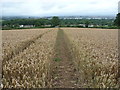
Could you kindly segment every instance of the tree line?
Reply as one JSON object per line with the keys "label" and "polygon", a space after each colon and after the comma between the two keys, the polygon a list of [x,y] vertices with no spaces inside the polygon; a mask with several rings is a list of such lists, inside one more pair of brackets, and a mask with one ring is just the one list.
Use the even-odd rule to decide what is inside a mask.
{"label": "tree line", "polygon": [[101,27],[107,25],[109,27],[111,27],[117,25],[120,14],[118,14],[115,21],[113,20],[115,19],[58,19],[60,18],[55,16],[51,19],[46,19],[42,18],[38,19],[29,19],[31,18],[27,19],[20,19],[4,20],[2,23],[2,28],[5,29],[7,28],[5,27],[10,28],[16,28],[20,26],[18,25],[33,25],[35,27],[47,27],[45,26],[49,25],[49,27],[53,27],[57,26],[64,27],[84,27],[79,25],[82,24],[84,24],[86,28],[87,27],[89,26],[87,25],[94,25],[94,27],[96,26],[97,28],[97,26]]}

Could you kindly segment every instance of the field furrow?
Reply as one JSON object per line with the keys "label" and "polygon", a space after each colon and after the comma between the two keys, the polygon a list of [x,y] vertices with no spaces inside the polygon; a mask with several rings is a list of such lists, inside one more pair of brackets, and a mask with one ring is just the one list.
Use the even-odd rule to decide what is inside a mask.
{"label": "field furrow", "polygon": [[7,63],[3,64],[3,82],[4,88],[13,88],[11,87],[18,88],[22,88],[20,87],[26,88],[24,87],[30,88],[35,87],[33,88],[39,87],[37,88],[44,87],[48,87],[49,85],[49,81],[52,79],[48,78],[51,76],[49,75],[51,70],[50,69],[50,64],[53,54],[53,52],[54,44],[56,40],[57,30],[52,30],[52,31],[43,35],[42,38],[39,38],[27,48],[22,52],[18,54],[18,55],[7,61],[5,62]]}
{"label": "field furrow", "polygon": [[[19,30],[17,33],[17,30],[15,34],[14,32],[15,35],[11,36],[14,37],[12,40],[10,38],[10,41],[9,40],[8,40],[5,38],[3,38],[3,54],[4,52],[3,58],[4,60],[3,65],[4,63],[4,62],[10,59],[11,59],[21,52],[25,50],[27,48],[33,43],[35,43],[35,41],[39,38],[40,38],[45,34],[50,31],[48,30],[46,30],[42,31],[44,30],[39,30],[39,32],[38,30],[36,34],[32,34],[29,30],[29,34],[31,34],[27,36],[29,36],[27,39],[25,35],[25,38],[23,34],[23,37],[22,36],[18,36],[22,38],[20,38],[15,37],[17,36],[18,35],[22,35],[22,33],[19,33]],[[11,45],[11,42],[10,45],[6,45],[9,44],[9,43],[11,40],[13,42],[14,42],[14,45],[12,45],[13,43]],[[4,31],[3,34],[4,36]],[[24,33],[26,33],[25,31]],[[9,36],[9,33],[8,34]],[[17,40],[18,39],[18,42]]]}
{"label": "field furrow", "polygon": [[102,88],[111,87],[119,87],[119,83],[118,78],[119,78],[118,73],[118,45],[117,38],[118,40],[117,33],[119,31],[115,30],[108,30],[100,29],[96,30],[88,29],[64,29],[65,34],[67,35],[71,43],[70,45],[71,47],[70,49],[72,54],[73,54],[74,59],[73,60],[75,64],[77,71],[78,69],[79,75],[79,82],[80,82],[82,87]]}
{"label": "field furrow", "polygon": [[78,83],[78,77],[79,77],[74,65],[73,61],[72,60],[72,56],[69,49],[69,41],[67,37],[64,33],[63,30],[60,29],[57,34],[57,37],[55,47],[55,55],[53,61],[54,61],[53,64],[54,66],[52,68],[52,80],[53,78],[52,83],[52,87],[55,88],[77,88],[81,86]]}

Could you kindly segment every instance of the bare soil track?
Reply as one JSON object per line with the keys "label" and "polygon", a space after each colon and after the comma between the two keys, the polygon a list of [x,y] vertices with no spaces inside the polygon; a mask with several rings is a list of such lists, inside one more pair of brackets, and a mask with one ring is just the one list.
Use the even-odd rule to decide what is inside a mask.
{"label": "bare soil track", "polygon": [[66,35],[65,35],[63,30],[59,30],[58,33],[56,41],[55,50],[56,55],[55,56],[53,60],[54,61],[53,64],[53,72],[52,79],[53,77],[52,86],[54,88],[75,88],[79,87],[78,80],[78,75],[76,70],[74,66],[74,64],[72,60],[72,56],[69,51],[68,44],[70,43],[68,43],[69,41]]}

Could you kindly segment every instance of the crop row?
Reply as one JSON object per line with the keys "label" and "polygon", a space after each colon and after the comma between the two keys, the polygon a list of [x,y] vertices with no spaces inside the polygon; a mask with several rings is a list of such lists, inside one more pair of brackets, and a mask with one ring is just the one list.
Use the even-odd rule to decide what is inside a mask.
{"label": "crop row", "polygon": [[39,35],[51,29],[26,29],[24,30],[8,30],[2,31],[2,44],[3,48],[6,47],[10,46],[14,46],[16,44],[20,42],[30,40],[28,39],[34,38]]}
{"label": "crop row", "polygon": [[57,30],[52,30],[52,31],[45,34],[40,38],[39,38],[27,48],[22,52],[20,53],[16,56],[8,61],[7,60],[3,66],[3,82],[4,88],[13,88],[11,87],[18,88],[26,88],[24,87],[31,88],[35,88],[48,87],[50,83],[48,82],[52,81],[50,79],[50,73],[51,69],[50,67],[53,56],[53,52],[56,39],[57,34]]}
{"label": "crop row", "polygon": [[[15,56],[16,55],[20,53],[18,52],[21,52],[25,49],[30,46],[31,43],[34,43],[35,40],[39,38],[41,38],[41,36],[47,32],[49,31],[47,30],[35,30],[27,31],[29,30],[23,31],[24,30],[20,30],[16,31],[6,31],[8,32],[4,31],[3,31],[2,35],[3,33],[3,45],[2,43],[3,47],[3,51],[4,55],[3,57],[4,61],[8,60]],[[5,36],[6,35],[8,36]]]}
{"label": "crop row", "polygon": [[96,30],[92,29],[75,29],[71,28],[73,29],[64,29],[65,34],[67,35],[70,41],[70,43],[69,47],[73,56],[73,60],[75,64],[77,71],[78,69],[79,75],[79,82],[81,85],[81,87],[88,88],[86,87],[97,88],[102,88],[115,87],[119,87],[118,76],[118,48],[117,35],[118,31],[116,30],[108,30],[100,29]]}

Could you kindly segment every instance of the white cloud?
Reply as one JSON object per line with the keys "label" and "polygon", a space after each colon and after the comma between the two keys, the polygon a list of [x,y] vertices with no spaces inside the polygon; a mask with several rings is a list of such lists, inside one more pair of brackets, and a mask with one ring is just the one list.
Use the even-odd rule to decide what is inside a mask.
{"label": "white cloud", "polygon": [[120,0],[4,0],[0,1],[1,4],[2,2],[3,10],[3,15],[20,15],[37,16],[42,16],[59,15],[116,15],[118,11],[117,8],[118,10],[118,1]]}

